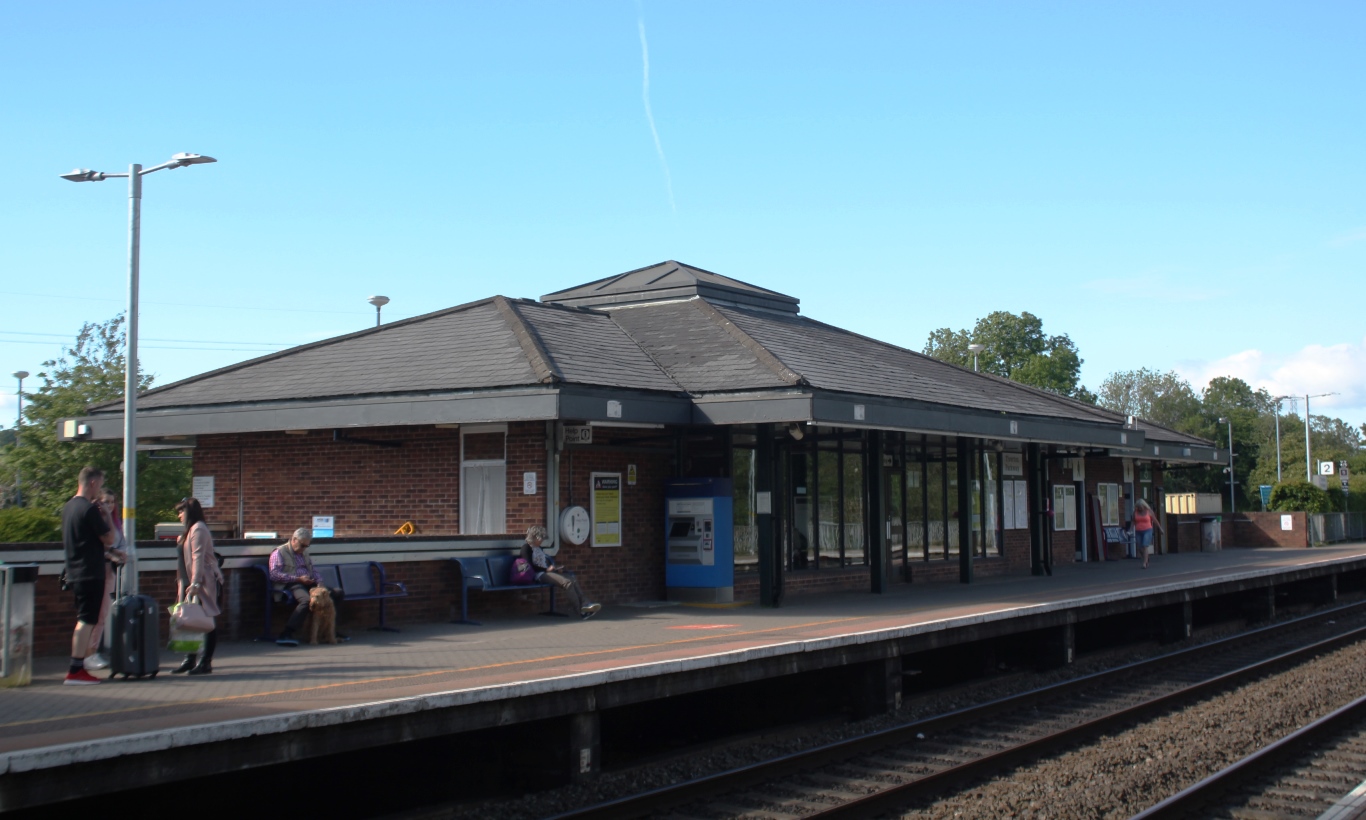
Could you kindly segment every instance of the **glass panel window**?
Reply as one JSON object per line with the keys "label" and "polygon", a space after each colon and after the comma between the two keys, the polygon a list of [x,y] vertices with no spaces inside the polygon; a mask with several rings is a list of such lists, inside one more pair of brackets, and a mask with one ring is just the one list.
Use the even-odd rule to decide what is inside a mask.
{"label": "glass panel window", "polygon": [[758,570],[757,537],[757,519],[754,502],[755,497],[756,449],[735,446],[732,450],[733,517],[734,566],[736,572],[749,572]]}
{"label": "glass panel window", "polygon": [[945,522],[948,549],[947,555],[950,559],[958,557],[961,537],[959,524],[960,516],[970,514],[970,512],[959,508],[959,480],[956,447],[944,447],[944,470],[947,486],[946,506],[947,514]]}
{"label": "glass panel window", "polygon": [[843,509],[844,521],[844,556],[846,565],[856,565],[866,563],[865,538],[864,499],[865,494],[863,456],[861,452],[848,452],[847,448],[843,457],[844,477],[843,485],[844,495]]}
{"label": "glass panel window", "polygon": [[925,466],[922,462],[923,451],[918,448],[908,448],[905,470],[907,509],[906,519],[908,558],[922,560],[926,557],[924,524],[925,508]]}
{"label": "glass panel window", "polygon": [[824,566],[840,566],[840,506],[841,502],[840,485],[841,472],[838,453],[834,451],[835,442],[822,442],[817,458],[819,499],[818,524],[818,564]]}
{"label": "glass panel window", "polygon": [[795,569],[804,569],[815,566],[815,538],[812,503],[813,481],[813,460],[811,451],[791,453],[792,501],[792,515],[790,557],[790,568]]}
{"label": "glass panel window", "polygon": [[1059,531],[1066,531],[1075,530],[1077,526],[1076,493],[1074,485],[1054,485],[1053,490],[1054,500],[1054,530]]}
{"label": "glass panel window", "polygon": [[983,453],[983,470],[985,491],[984,496],[986,509],[985,550],[984,554],[990,553],[1001,554],[999,513],[1000,505],[999,496],[1000,476],[997,467],[998,453],[988,451]]}
{"label": "glass panel window", "polygon": [[1118,484],[1110,483],[1097,484],[1097,496],[1101,513],[1101,523],[1105,526],[1117,526],[1121,524],[1120,517],[1120,492]]}
{"label": "glass panel window", "polygon": [[944,467],[942,459],[942,447],[932,446],[929,452],[929,460],[926,466],[927,504],[927,517],[929,524],[929,550],[931,558],[944,558],[946,554],[947,535],[945,526]]}

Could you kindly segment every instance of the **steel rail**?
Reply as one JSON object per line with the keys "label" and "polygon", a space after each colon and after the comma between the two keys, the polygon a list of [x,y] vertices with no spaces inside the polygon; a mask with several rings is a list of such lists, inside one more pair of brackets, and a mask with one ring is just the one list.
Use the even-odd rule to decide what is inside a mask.
{"label": "steel rail", "polygon": [[1217,799],[1241,782],[1299,752],[1306,745],[1366,717],[1366,696],[1363,696],[1251,754],[1142,812],[1133,816],[1132,820],[1164,820],[1207,815],[1194,813],[1209,802]]}
{"label": "steel rail", "polygon": [[[1178,663],[1182,660],[1258,641],[1273,635],[1366,609],[1366,601],[1348,604],[1196,646],[923,719],[679,783],[558,814],[547,820],[628,820],[755,785],[914,740],[919,735],[986,718],[1085,689]],[[1036,756],[1058,744],[1072,742],[1086,732],[1096,732],[1114,723],[1132,719],[1137,714],[1225,685],[1238,677],[1287,660],[1322,652],[1366,635],[1365,626],[1217,676],[1101,718],[872,794],[808,817],[865,817],[889,810],[897,805],[914,799],[924,788],[941,787],[950,781],[981,778],[985,772],[1026,756]]]}

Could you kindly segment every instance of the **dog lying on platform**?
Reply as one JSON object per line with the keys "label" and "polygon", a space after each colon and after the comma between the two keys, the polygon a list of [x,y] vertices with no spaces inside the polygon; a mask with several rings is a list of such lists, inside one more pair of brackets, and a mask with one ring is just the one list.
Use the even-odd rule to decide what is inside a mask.
{"label": "dog lying on platform", "polygon": [[310,643],[316,644],[321,643],[338,644],[336,632],[336,612],[334,603],[328,589],[321,586],[315,586],[310,591],[309,609],[310,613],[310,623],[309,627]]}

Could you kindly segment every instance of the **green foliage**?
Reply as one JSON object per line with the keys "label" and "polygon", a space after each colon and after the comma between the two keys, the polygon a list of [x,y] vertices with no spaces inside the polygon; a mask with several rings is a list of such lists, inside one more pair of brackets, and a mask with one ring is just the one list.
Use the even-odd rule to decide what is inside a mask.
{"label": "green foliage", "polygon": [[[73,346],[64,350],[60,358],[42,363],[46,371],[35,375],[44,381],[38,391],[26,392],[19,444],[0,449],[0,463],[6,473],[20,473],[24,500],[27,506],[55,514],[75,492],[76,477],[82,467],[91,464],[105,470],[105,485],[119,495],[122,491],[121,471],[122,449],[121,443],[57,441],[57,430],[60,419],[87,415],[90,406],[122,400],[124,381],[124,345],[123,316],[98,324],[84,324]],[[150,460],[145,452],[138,456],[138,538],[151,538],[158,516],[189,492],[191,464],[183,460]],[[140,391],[150,388],[151,376],[139,375]]]}
{"label": "green foliage", "polygon": [[1078,383],[1082,361],[1077,348],[1067,335],[1048,336],[1043,331],[1042,320],[1027,311],[1018,315],[1005,311],[997,311],[977,320],[972,331],[943,328],[932,331],[923,352],[944,361],[966,367],[972,367],[973,357],[967,346],[974,343],[981,344],[986,348],[978,355],[979,370],[1067,396],[1088,400],[1095,397]]}
{"label": "green foliage", "polygon": [[0,508],[0,543],[44,542],[61,541],[61,518],[45,510],[23,507]]}
{"label": "green foliage", "polygon": [[1334,511],[1327,492],[1307,482],[1286,482],[1273,486],[1269,510],[1285,512],[1298,511],[1317,513]]}
{"label": "green foliage", "polygon": [[1101,385],[1098,398],[1100,406],[1123,414],[1136,416],[1166,427],[1179,430],[1192,424],[1202,411],[1201,401],[1189,383],[1174,372],[1161,373],[1143,368],[1132,371],[1120,371],[1111,374]]}

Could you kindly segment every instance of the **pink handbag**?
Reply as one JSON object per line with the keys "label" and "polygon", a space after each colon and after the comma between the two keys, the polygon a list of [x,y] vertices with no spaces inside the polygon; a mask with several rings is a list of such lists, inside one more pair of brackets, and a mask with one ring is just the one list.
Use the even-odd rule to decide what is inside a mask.
{"label": "pink handbag", "polygon": [[536,571],[531,562],[519,557],[515,559],[512,565],[509,579],[511,584],[518,585],[530,585],[536,583]]}
{"label": "pink handbag", "polygon": [[206,633],[214,630],[215,626],[214,618],[207,614],[196,598],[191,597],[184,601],[171,606],[169,612],[171,629],[186,632]]}

